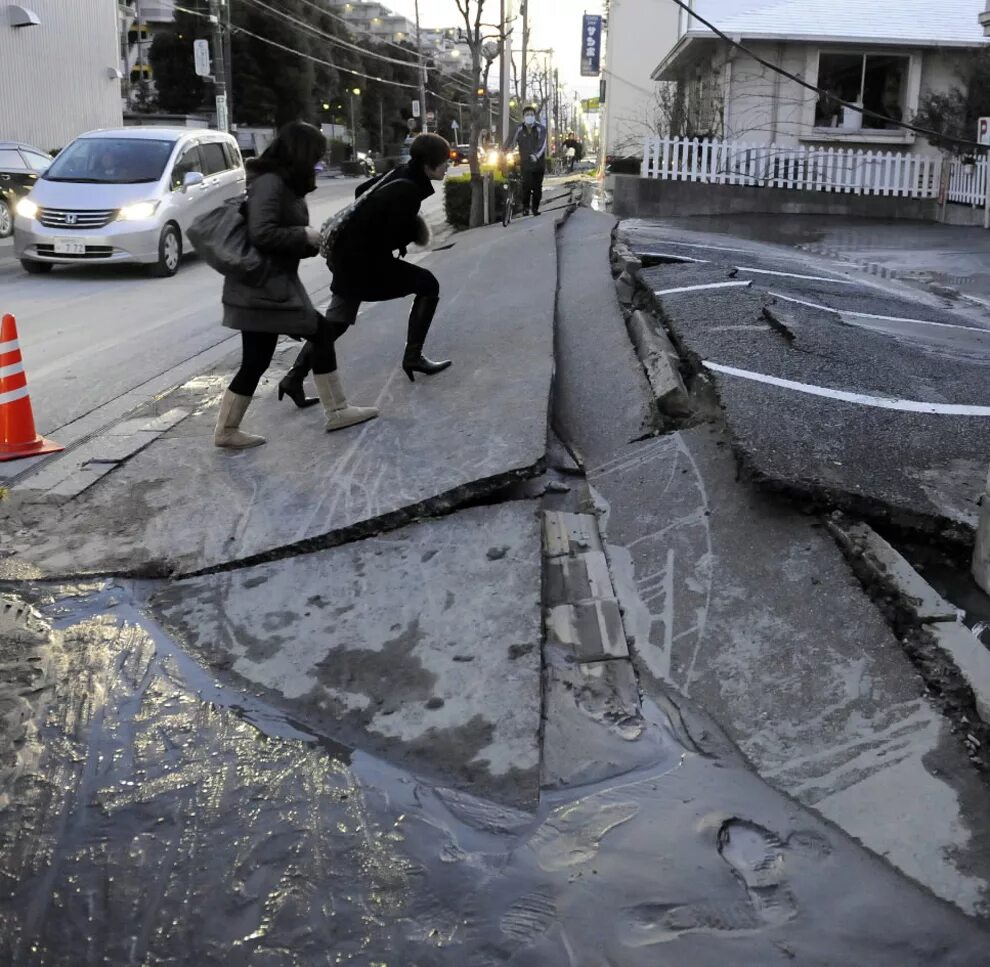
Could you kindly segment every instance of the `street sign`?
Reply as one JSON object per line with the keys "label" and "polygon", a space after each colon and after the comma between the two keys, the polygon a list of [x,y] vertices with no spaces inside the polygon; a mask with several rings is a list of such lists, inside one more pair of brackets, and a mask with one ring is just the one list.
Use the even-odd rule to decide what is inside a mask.
{"label": "street sign", "polygon": [[596,77],[600,75],[601,61],[602,16],[585,14],[583,19],[581,63],[581,76]]}
{"label": "street sign", "polygon": [[435,121],[435,111],[428,111],[426,115],[426,120],[428,124],[433,124]]}
{"label": "street sign", "polygon": [[202,39],[193,41],[194,65],[196,74],[201,77],[210,77],[211,71],[209,41]]}
{"label": "street sign", "polygon": [[455,119],[451,121],[451,125],[452,129],[456,132],[459,128],[460,126],[457,120]]}
{"label": "street sign", "polygon": [[412,100],[412,116],[415,118],[419,118],[421,115],[421,106],[419,100]]}
{"label": "street sign", "polygon": [[601,103],[599,98],[595,97],[595,98],[584,99],[581,101],[583,113],[596,113],[600,112]]}
{"label": "street sign", "polygon": [[985,145],[990,145],[990,117],[981,117],[978,121],[978,142]]}
{"label": "street sign", "polygon": [[217,95],[216,100],[217,130],[226,132],[229,131],[229,123],[227,105],[227,99],[226,95]]}

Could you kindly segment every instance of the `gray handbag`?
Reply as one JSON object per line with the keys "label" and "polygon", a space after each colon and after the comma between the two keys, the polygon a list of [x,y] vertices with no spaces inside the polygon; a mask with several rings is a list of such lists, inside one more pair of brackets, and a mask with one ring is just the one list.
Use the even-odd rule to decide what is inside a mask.
{"label": "gray handbag", "polygon": [[197,254],[219,273],[248,285],[255,286],[263,284],[268,273],[269,263],[267,257],[256,249],[250,241],[245,211],[246,195],[241,195],[196,218],[187,230],[187,235]]}

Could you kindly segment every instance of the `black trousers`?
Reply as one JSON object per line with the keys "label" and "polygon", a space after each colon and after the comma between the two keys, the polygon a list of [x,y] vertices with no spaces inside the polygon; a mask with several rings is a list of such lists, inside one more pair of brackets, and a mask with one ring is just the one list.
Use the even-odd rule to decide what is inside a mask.
{"label": "black trousers", "polygon": [[[391,258],[387,262],[349,267],[344,263],[334,274],[333,295],[326,317],[331,339],[330,344],[331,365],[329,371],[335,371],[338,365],[333,343],[355,322],[362,302],[389,301],[411,295],[433,298],[439,298],[439,284],[433,273],[417,265],[410,264],[399,258]],[[308,341],[296,358],[292,368],[292,373],[302,379],[311,369],[319,373],[313,362],[314,349]]]}
{"label": "black trousers", "polygon": [[529,211],[538,212],[542,198],[545,169],[541,168],[530,169],[524,168],[522,172],[521,200],[523,209]]}
{"label": "black trousers", "polygon": [[[242,359],[240,367],[231,382],[229,388],[231,392],[244,396],[253,396],[262,377],[270,365],[277,345],[279,334],[247,331],[242,331]],[[315,373],[328,373],[336,368],[333,349],[333,328],[321,314],[318,324],[317,333],[305,343],[310,350],[310,365]]]}

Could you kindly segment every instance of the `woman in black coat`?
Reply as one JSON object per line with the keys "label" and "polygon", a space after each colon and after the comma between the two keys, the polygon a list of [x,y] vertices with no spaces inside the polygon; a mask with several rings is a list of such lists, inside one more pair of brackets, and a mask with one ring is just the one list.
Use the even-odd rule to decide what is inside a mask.
{"label": "woman in black coat", "polygon": [[[422,202],[434,194],[433,181],[443,181],[450,159],[450,145],[442,136],[423,133],[412,142],[409,163],[357,187],[356,198],[370,192],[341,228],[332,252],[332,300],[326,314],[334,341],[355,321],[361,302],[393,300],[412,294],[415,298],[410,313],[402,368],[411,381],[416,373],[431,375],[450,367],[450,360],[434,362],[423,355],[423,347],[439,302],[439,282],[430,271],[402,260],[410,244],[428,245],[429,232],[419,213]],[[301,382],[312,365],[312,347],[307,345],[279,386],[280,394],[289,394],[300,406],[305,399]]]}
{"label": "woman in black coat", "polygon": [[233,448],[253,447],[267,442],[263,437],[241,431],[239,427],[260,380],[272,361],[279,335],[304,336],[308,341],[316,385],[326,412],[328,430],[347,419],[348,425],[378,416],[374,408],[349,407],[336,375],[330,327],[313,305],[298,275],[299,260],[319,254],[319,232],[310,227],[305,195],[315,190],[315,165],[326,152],[326,139],[316,127],[295,121],[281,129],[274,141],[258,159],[249,161],[246,212],[249,237],[254,247],[268,258],[264,280],[256,285],[228,276],[223,287],[224,326],[242,331],[242,362],[223,397],[214,437],[215,446]]}

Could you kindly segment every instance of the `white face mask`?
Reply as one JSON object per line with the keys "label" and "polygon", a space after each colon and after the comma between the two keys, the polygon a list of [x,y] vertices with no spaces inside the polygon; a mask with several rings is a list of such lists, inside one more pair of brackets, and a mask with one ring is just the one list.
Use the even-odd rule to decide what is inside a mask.
{"label": "white face mask", "polygon": [[535,116],[531,114],[524,115],[524,122],[526,126],[533,126],[535,123]]}

